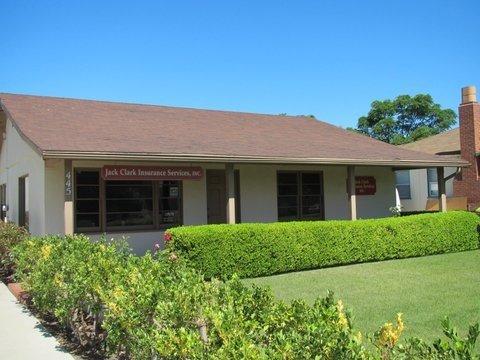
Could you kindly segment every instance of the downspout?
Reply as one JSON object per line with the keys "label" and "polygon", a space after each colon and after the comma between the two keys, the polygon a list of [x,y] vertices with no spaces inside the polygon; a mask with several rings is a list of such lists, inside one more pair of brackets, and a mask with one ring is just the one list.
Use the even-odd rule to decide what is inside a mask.
{"label": "downspout", "polygon": [[445,183],[446,182],[461,173],[461,167],[457,167],[456,171],[448,176],[444,178]]}

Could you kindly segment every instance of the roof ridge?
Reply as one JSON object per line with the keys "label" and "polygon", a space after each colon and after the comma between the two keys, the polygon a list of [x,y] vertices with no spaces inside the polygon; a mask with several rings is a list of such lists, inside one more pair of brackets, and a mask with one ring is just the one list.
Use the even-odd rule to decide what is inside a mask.
{"label": "roof ridge", "polygon": [[183,106],[177,106],[153,104],[129,102],[121,101],[103,100],[83,98],[65,97],[46,95],[24,94],[16,93],[0,92],[0,101],[3,95],[19,97],[26,97],[73,101],[98,103],[122,105],[137,106],[142,106],[158,108],[189,110],[209,112],[247,115],[266,116],[276,118],[289,118],[296,119],[300,118],[318,121],[328,125],[338,127],[325,121],[305,115],[290,115],[274,114],[250,112],[246,111],[226,110],[198,108]]}
{"label": "roof ridge", "polygon": [[420,142],[427,141],[427,140],[431,141],[434,138],[439,136],[446,135],[454,131],[458,131],[460,128],[458,127],[454,127],[456,128],[449,129],[445,131],[440,132],[440,133],[428,136],[424,138],[419,139],[412,142],[407,143],[398,145],[400,147],[405,147],[413,144],[417,144]]}

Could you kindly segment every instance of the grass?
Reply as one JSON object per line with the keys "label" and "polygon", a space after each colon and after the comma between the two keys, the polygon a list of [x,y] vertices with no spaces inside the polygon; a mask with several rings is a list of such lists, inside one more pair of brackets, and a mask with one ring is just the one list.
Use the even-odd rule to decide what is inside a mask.
{"label": "grass", "polygon": [[345,266],[244,280],[248,283],[271,287],[276,297],[288,301],[301,298],[311,303],[319,296],[324,296],[328,289],[333,290],[336,298],[342,299],[348,308],[352,310],[354,317],[354,326],[364,332],[372,333],[387,321],[394,321],[396,313],[401,312],[406,323],[405,337],[418,336],[425,340],[432,340],[441,336],[441,327],[440,323],[444,316],[448,316],[463,335],[469,324],[480,321],[480,250],[466,252]]}

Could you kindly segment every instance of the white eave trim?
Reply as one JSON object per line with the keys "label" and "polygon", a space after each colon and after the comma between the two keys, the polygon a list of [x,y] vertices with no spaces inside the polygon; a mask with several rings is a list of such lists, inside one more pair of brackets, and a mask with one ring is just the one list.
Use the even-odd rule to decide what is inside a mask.
{"label": "white eave trim", "polygon": [[460,160],[459,161],[449,160],[378,160],[356,159],[322,158],[298,158],[276,157],[239,156],[219,155],[185,154],[180,155],[176,154],[122,153],[91,152],[42,151],[44,159],[49,159],[96,160],[112,160],[135,161],[201,162],[248,163],[289,164],[308,164],[331,165],[353,165],[376,166],[390,166],[410,168],[415,168],[436,167],[440,166],[447,167],[466,167],[471,165],[468,162]]}

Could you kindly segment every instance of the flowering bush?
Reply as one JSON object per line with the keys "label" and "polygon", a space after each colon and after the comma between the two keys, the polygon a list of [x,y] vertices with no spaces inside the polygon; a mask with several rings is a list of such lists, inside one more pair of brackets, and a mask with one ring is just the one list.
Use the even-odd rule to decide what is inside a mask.
{"label": "flowering bush", "polygon": [[426,354],[433,354],[430,358],[454,359],[459,353],[472,355],[479,327],[471,329],[468,339],[460,339],[453,330],[448,333],[454,340],[430,346],[419,340],[410,340],[400,347],[398,341],[403,329],[402,317],[397,317],[397,325],[386,323],[376,335],[376,347],[368,346],[368,337],[364,337],[353,327],[350,315],[341,301],[335,301],[332,294],[309,305],[302,301],[286,303],[275,300],[270,290],[257,287],[247,287],[235,276],[224,282],[217,280],[207,281],[183,259],[172,251],[163,251],[141,257],[126,254],[121,246],[104,242],[94,243],[84,236],[61,237],[51,236],[29,239],[17,245],[13,252],[17,268],[16,276],[29,292],[37,309],[44,314],[54,316],[70,330],[77,341],[85,347],[99,350],[114,358],[145,359],[230,359],[240,358],[255,359],[421,359]]}
{"label": "flowering bush", "polygon": [[35,307],[41,312],[55,317],[73,332],[79,343],[88,348],[95,348],[104,335],[100,333],[100,317],[103,310],[103,294],[112,290],[111,287],[114,283],[109,278],[120,270],[126,263],[128,258],[117,246],[109,245],[104,242],[98,243],[93,243],[85,236],[49,236],[30,239],[19,244],[13,251],[17,264],[16,278],[23,282],[25,289],[30,293]]}
{"label": "flowering bush", "polygon": [[8,277],[13,273],[13,269],[14,265],[11,253],[11,249],[17,244],[26,239],[29,233],[23,228],[18,226],[13,223],[6,223],[0,220],[0,277]]}

